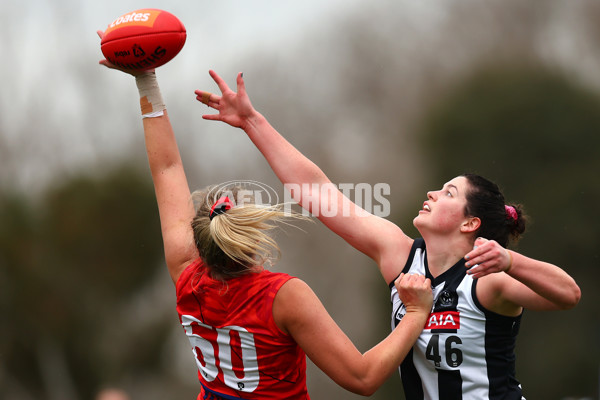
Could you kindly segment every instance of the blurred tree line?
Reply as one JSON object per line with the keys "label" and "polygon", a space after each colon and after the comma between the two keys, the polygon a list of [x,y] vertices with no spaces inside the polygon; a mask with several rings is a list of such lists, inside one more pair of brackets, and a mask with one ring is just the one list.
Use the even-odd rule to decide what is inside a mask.
{"label": "blurred tree line", "polygon": [[[92,398],[95,391],[105,382],[120,381],[133,370],[155,371],[160,368],[161,349],[171,322],[159,313],[153,320],[145,321],[128,306],[133,296],[154,279],[162,258],[162,245],[153,188],[147,177],[140,174],[138,168],[125,165],[93,176],[81,175],[58,183],[34,199],[20,193],[2,192],[0,196],[0,315],[3,320],[0,336],[0,354],[4,378],[3,388],[11,393],[20,393],[21,398]],[[59,387],[58,393],[48,387]]]}
{"label": "blurred tree line", "polygon": [[[4,373],[20,386],[8,386],[26,398],[49,398],[48,379],[64,380],[62,393],[77,398],[90,398],[106,382],[124,383],[132,372],[161,375],[166,367],[161,356],[175,321],[173,307],[146,322],[137,315],[120,315],[139,289],[149,284],[163,267],[159,225],[151,182],[136,166],[125,165],[99,175],[74,177],[48,189],[36,199],[17,193],[3,192],[0,198],[0,314],[2,322],[0,345]],[[585,396],[595,391],[598,353],[595,344],[597,321],[584,318],[597,311],[598,295],[593,283],[598,281],[599,210],[593,205],[600,195],[597,179],[599,168],[600,99],[598,95],[541,66],[486,66],[452,89],[431,109],[421,124],[421,150],[431,162],[427,188],[435,188],[460,172],[478,172],[502,184],[508,201],[523,201],[532,211],[533,223],[518,249],[529,255],[561,265],[577,279],[583,290],[583,302],[573,311],[550,313],[526,313],[517,349],[518,374],[527,392],[536,398],[556,398],[556,393]],[[64,365],[64,371],[56,370],[56,365]],[[387,388],[389,397],[396,388]]]}

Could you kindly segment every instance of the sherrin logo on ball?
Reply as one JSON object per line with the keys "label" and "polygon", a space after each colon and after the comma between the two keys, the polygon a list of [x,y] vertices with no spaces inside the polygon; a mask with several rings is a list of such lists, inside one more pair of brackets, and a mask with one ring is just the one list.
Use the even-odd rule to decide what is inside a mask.
{"label": "sherrin logo on ball", "polygon": [[178,18],[167,11],[156,9],[142,9],[127,13],[113,20],[107,27],[101,41],[101,50],[106,59],[117,66],[127,69],[144,70],[156,68],[165,64],[171,60],[179,53],[186,41],[186,31],[184,26]]}

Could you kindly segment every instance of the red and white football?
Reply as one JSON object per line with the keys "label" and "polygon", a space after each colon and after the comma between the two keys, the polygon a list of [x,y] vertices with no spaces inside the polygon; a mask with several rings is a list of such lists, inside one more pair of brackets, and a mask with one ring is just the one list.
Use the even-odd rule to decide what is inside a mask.
{"label": "red and white football", "polygon": [[184,46],[186,39],[186,31],[184,26],[178,18],[167,11],[156,9],[140,9],[120,16],[111,23],[104,32],[101,42],[101,50],[106,59],[115,65],[125,69],[146,70],[156,68],[165,64],[174,58]]}

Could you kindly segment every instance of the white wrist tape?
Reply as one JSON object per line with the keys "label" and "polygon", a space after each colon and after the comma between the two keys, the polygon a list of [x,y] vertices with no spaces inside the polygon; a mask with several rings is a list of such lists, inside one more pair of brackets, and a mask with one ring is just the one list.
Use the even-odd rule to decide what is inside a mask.
{"label": "white wrist tape", "polygon": [[136,77],[136,84],[138,88],[140,99],[141,112],[143,118],[150,118],[162,116],[166,107],[163,101],[159,86],[157,81],[155,72],[148,72],[137,76]]}

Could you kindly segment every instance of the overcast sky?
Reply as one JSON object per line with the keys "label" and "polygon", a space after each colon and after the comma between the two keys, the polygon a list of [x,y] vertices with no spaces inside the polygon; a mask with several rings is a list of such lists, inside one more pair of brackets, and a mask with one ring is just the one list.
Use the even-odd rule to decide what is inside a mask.
{"label": "overcast sky", "polygon": [[[322,52],[335,52],[336,46],[329,28],[352,15],[361,15],[361,26],[352,26],[342,34],[404,21],[412,24],[412,36],[398,35],[403,45],[418,48],[419,41],[442,25],[450,4],[467,13],[469,22],[479,15],[487,18],[485,5],[474,8],[469,0],[440,1],[392,0],[359,1],[355,0],[299,1],[249,0],[230,1],[116,0],[97,1],[81,0],[0,0],[0,49],[2,53],[0,103],[0,178],[14,177],[17,184],[25,187],[51,177],[51,164],[75,169],[98,157],[122,157],[129,139],[118,127],[127,126],[136,118],[135,88],[130,77],[102,69],[97,63],[102,56],[96,30],[103,29],[119,15],[141,8],[158,8],[170,11],[181,19],[188,33],[186,45],[177,57],[159,70],[159,78],[168,107],[186,99],[185,107],[173,107],[169,109],[177,123],[184,120],[177,112],[191,115],[194,88],[217,91],[207,74],[208,69],[216,69],[231,85],[236,72],[244,71],[252,84],[252,73],[261,67],[261,56],[276,54],[282,60],[313,47]],[[547,16],[555,21],[539,40],[539,51],[557,59],[576,59],[580,70],[597,71],[597,53],[576,38],[586,28],[578,23],[577,6],[591,0],[538,1]],[[317,86],[320,70],[313,65],[308,68],[301,64],[292,66],[293,79]],[[443,48],[445,41],[461,50],[450,38],[439,37],[433,40]],[[481,21],[480,33],[483,37],[489,32]],[[447,65],[456,60],[445,57],[439,61]],[[275,92],[278,81],[263,90]],[[390,9],[395,18],[382,18]],[[212,124],[216,132],[225,128]],[[325,60],[321,68],[333,64]],[[39,154],[46,154],[36,165]],[[234,140],[229,145],[235,148]]]}
{"label": "overcast sky", "polygon": [[[389,1],[328,0],[278,1],[261,0],[235,1],[110,0],[105,1],[56,0],[0,0],[0,48],[3,54],[0,70],[2,85],[0,104],[0,165],[5,171],[3,179],[12,178],[20,186],[26,187],[52,177],[52,165],[61,164],[61,168],[76,168],[87,163],[95,157],[115,154],[118,159],[124,138],[111,125],[138,116],[129,111],[135,107],[135,90],[130,77],[102,69],[97,63],[102,57],[96,30],[103,29],[119,15],[141,8],[158,8],[167,10],[179,17],[186,27],[188,35],[186,45],[176,59],[160,69],[159,74],[168,105],[182,98],[169,93],[186,89],[192,99],[193,89],[200,85],[212,85],[207,73],[209,68],[217,70],[231,83],[235,72],[258,65],[255,58],[265,54],[278,54],[284,59],[287,53],[297,51],[299,43],[308,35],[312,35],[316,47],[320,43],[319,32],[325,36],[329,27],[352,13],[373,14],[373,25],[378,23],[376,16]],[[422,2],[405,1],[408,13],[413,13],[415,18],[423,18],[427,13],[436,11],[436,7],[424,7]],[[329,42],[331,38],[323,37],[322,42]],[[38,154],[45,154],[41,162]]]}

